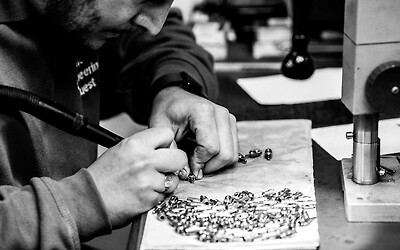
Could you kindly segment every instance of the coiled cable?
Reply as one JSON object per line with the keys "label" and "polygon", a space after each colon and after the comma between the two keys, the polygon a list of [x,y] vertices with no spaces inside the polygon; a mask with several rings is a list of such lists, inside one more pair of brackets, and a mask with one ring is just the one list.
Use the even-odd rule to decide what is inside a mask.
{"label": "coiled cable", "polygon": [[32,93],[24,90],[8,86],[0,85],[0,104],[4,107],[11,107],[15,109],[23,111],[49,124],[70,134],[78,136],[108,148],[113,146],[120,142],[123,138],[116,134],[98,125],[91,124],[86,117],[78,113],[75,113],[70,111],[61,105]]}

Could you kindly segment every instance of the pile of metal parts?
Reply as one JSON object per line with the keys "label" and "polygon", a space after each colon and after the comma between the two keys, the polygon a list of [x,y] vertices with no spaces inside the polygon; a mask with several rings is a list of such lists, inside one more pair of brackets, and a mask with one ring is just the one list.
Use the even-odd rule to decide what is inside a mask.
{"label": "pile of metal parts", "polygon": [[281,239],[295,234],[297,226],[306,226],[310,224],[315,217],[311,218],[308,213],[307,209],[315,209],[316,205],[315,201],[308,196],[304,196],[301,192],[291,192],[290,189],[286,188],[280,191],[269,190],[262,192],[261,196],[256,196],[248,191],[237,192],[232,195],[227,195],[223,201],[210,199],[203,195],[198,198],[194,197],[190,197],[185,200],[173,196],[161,202],[154,208],[153,213],[156,213],[159,220],[168,220],[170,225],[174,227],[176,232],[184,236],[193,235],[199,240],[203,242],[251,242],[262,241],[272,239]]}

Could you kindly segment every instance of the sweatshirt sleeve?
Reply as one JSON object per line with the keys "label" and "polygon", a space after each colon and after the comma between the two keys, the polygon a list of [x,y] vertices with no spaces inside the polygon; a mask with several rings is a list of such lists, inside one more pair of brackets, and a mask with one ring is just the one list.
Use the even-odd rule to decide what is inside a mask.
{"label": "sweatshirt sleeve", "polygon": [[0,249],[80,249],[81,242],[87,241],[96,236],[106,234],[111,232],[111,226],[105,210],[103,202],[91,177],[86,169],[82,169],[74,175],[66,178],[60,181],[55,181],[47,177],[39,178],[32,178],[30,184],[22,187],[8,186],[0,186],[0,222],[1,240]]}
{"label": "sweatshirt sleeve", "polygon": [[152,36],[146,33],[137,30],[124,35],[117,40],[109,44],[103,51],[109,50],[114,50],[114,54],[103,53],[100,57],[101,66],[109,71],[110,67],[115,69],[117,82],[116,86],[118,94],[123,100],[123,110],[127,112],[133,117],[135,121],[146,124],[149,114],[149,110],[145,106],[153,101],[145,99],[149,96],[150,86],[158,79],[169,74],[177,74],[184,72],[196,81],[202,87],[201,94],[212,100],[216,100],[218,88],[216,76],[214,70],[214,60],[212,56],[200,46],[196,43],[195,38],[190,28],[181,21],[179,9],[171,9],[170,13],[160,33],[156,36]]}

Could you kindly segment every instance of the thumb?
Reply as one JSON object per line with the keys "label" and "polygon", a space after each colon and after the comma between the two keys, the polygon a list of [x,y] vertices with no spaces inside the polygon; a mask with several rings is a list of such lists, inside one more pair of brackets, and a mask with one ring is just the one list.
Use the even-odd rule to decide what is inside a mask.
{"label": "thumb", "polygon": [[162,114],[157,114],[159,115],[152,115],[149,120],[149,126],[150,128],[157,127],[168,127],[172,129],[172,124],[170,120],[171,119],[168,119],[166,115]]}
{"label": "thumb", "polygon": [[158,115],[150,118],[149,123],[149,128],[166,127],[170,128],[173,132],[174,134],[174,138],[177,139],[176,137],[178,133],[180,125],[179,127],[179,125],[172,122],[167,116],[163,115]]}
{"label": "thumb", "polygon": [[[173,142],[174,140],[174,132],[168,127],[162,127],[150,128],[148,129],[140,132],[128,138],[126,138],[130,141],[136,142],[139,141],[150,147],[154,149],[161,148],[169,148]],[[129,139],[134,139],[132,140]]]}

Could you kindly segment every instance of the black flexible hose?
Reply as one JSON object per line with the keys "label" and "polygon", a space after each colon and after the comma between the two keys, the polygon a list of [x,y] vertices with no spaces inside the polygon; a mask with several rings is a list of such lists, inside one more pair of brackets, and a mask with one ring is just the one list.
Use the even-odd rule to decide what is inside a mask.
{"label": "black flexible hose", "polygon": [[120,142],[123,138],[98,125],[91,124],[86,117],[78,113],[74,113],[68,110],[64,107],[54,102],[27,91],[7,86],[0,85],[0,104],[4,107],[8,107],[20,110],[30,114],[33,116],[62,130],[73,135],[79,136],[93,142],[108,148],[113,146]]}

